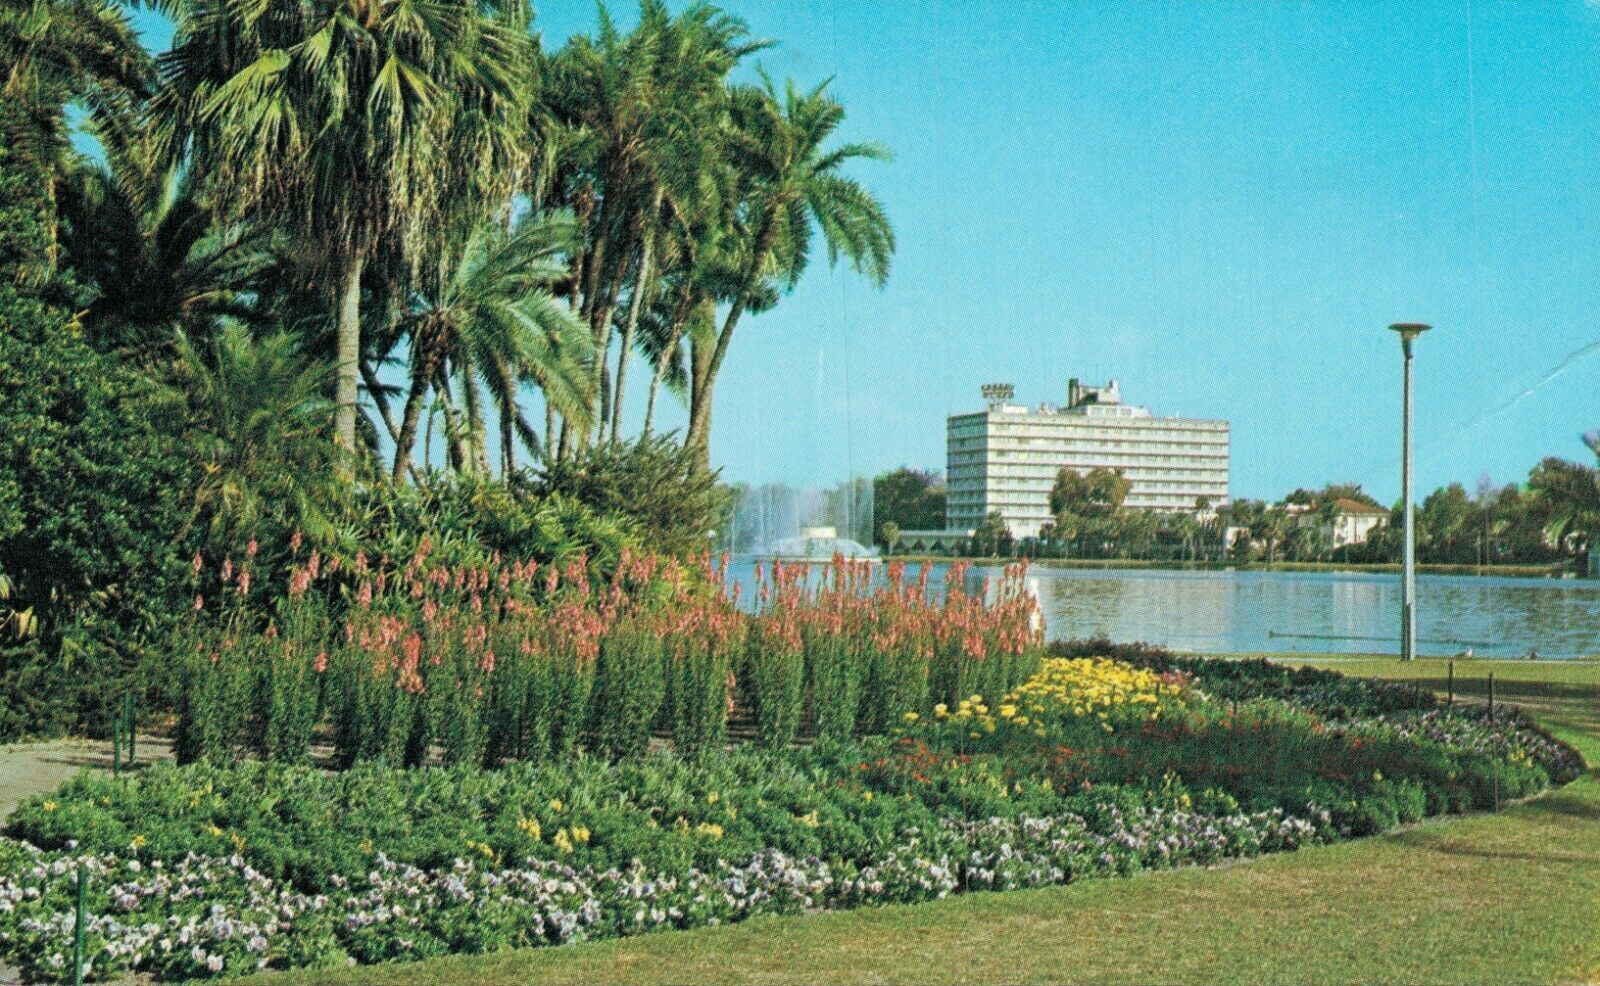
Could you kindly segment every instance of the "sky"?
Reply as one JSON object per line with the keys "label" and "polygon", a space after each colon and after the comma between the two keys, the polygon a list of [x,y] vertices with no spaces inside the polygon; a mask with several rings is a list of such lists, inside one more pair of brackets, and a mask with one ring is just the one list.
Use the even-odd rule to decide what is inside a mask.
{"label": "sky", "polygon": [[[1333,481],[1357,481],[1386,502],[1398,499],[1401,356],[1392,321],[1432,322],[1416,353],[1417,487],[1518,481],[1545,455],[1587,459],[1579,434],[1600,425],[1600,346],[1546,379],[1569,355],[1600,341],[1600,6],[1578,0],[1431,3],[877,2],[764,3],[728,0],[722,5],[779,46],[758,56],[768,73],[810,84],[826,79],[848,112],[841,139],[881,141],[896,153],[892,164],[864,162],[850,172],[882,199],[899,241],[888,285],[876,290],[846,267],[831,270],[821,249],[797,289],[771,312],[741,322],[717,387],[711,456],[727,480],[821,486],[903,465],[943,470],[946,415],[980,409],[980,384],[1011,382],[1021,403],[1064,402],[1067,378],[1120,381],[1125,400],[1166,414],[1231,420],[1233,496],[1270,498]],[[597,23],[591,4],[541,6],[537,26],[548,50]],[[627,419],[637,428],[648,373],[636,366]],[[151,15],[139,15],[151,47],[165,47],[170,30]]]}

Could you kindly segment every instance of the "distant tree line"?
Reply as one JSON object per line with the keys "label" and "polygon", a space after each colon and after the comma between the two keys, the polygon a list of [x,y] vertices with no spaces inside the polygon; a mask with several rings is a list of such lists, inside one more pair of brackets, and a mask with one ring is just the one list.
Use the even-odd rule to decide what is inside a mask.
{"label": "distant tree line", "polygon": [[[997,512],[983,518],[962,552],[978,556],[1189,561],[1398,563],[1404,534],[1401,504],[1388,506],[1388,516],[1360,542],[1336,546],[1328,536],[1337,517],[1353,503],[1383,509],[1359,484],[1335,483],[1318,490],[1296,489],[1277,504],[1246,498],[1214,507],[1202,497],[1190,512],[1160,513],[1125,506],[1131,483],[1115,469],[1097,468],[1084,472],[1063,468],[1048,495],[1051,518],[1037,538],[1017,538]],[[1600,468],[1551,456],[1532,468],[1525,483],[1496,485],[1485,475],[1471,492],[1457,482],[1434,491],[1419,504],[1416,514],[1418,560],[1425,563],[1467,565],[1572,564],[1581,571],[1600,531]],[[943,527],[944,490],[935,474],[902,468],[874,480],[879,544],[893,546],[882,532]],[[1590,451],[1600,460],[1600,434],[1584,437]]]}

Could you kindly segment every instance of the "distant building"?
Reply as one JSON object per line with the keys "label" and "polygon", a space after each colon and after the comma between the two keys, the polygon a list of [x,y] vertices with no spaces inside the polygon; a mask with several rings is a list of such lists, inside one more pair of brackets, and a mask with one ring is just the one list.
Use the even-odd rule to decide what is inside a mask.
{"label": "distant building", "polygon": [[950,416],[947,426],[947,527],[953,530],[974,529],[989,512],[999,512],[1017,538],[1038,537],[1042,525],[1052,521],[1047,500],[1060,468],[1084,472],[1100,466],[1117,470],[1132,484],[1124,506],[1168,513],[1195,512],[1197,499],[1204,497],[1215,507],[1228,500],[1230,437],[1228,421],[1154,417],[1147,408],[1123,404],[1116,380],[1101,387],[1084,385],[1074,378],[1068,384],[1066,407],[1045,404],[1031,408],[1013,404],[1014,389],[1006,383],[984,386],[985,411]]}
{"label": "distant building", "polygon": [[1349,545],[1365,543],[1372,531],[1387,524],[1390,516],[1390,510],[1346,498],[1340,498],[1334,502],[1331,519],[1315,510],[1304,508],[1294,513],[1296,527],[1317,527],[1330,548],[1339,548]]}

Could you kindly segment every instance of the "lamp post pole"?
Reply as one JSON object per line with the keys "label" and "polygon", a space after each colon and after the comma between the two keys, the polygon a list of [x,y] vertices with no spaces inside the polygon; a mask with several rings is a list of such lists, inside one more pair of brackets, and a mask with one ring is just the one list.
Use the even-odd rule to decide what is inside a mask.
{"label": "lamp post pole", "polygon": [[1413,343],[1418,336],[1429,329],[1430,325],[1419,323],[1397,323],[1389,327],[1400,335],[1403,352],[1402,494],[1404,519],[1401,624],[1401,659],[1410,662],[1416,655],[1415,519],[1412,486],[1413,453],[1412,448],[1412,377]]}

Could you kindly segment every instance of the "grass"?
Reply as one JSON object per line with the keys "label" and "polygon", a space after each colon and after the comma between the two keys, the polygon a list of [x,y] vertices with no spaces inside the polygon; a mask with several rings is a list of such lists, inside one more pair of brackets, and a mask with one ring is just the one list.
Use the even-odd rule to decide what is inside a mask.
{"label": "grass", "polygon": [[[1216,869],[1166,872],[1036,891],[968,895],[932,904],[887,907],[663,934],[570,947],[276,977],[285,983],[377,984],[606,983],[1155,982],[1600,982],[1600,771],[1562,789],[1495,814],[1434,821],[1370,839],[1315,848]],[[1459,695],[1486,687],[1487,671],[1495,671],[1497,699],[1520,704],[1542,717],[1593,764],[1600,764],[1600,662],[1456,662]],[[1379,675],[1443,689],[1445,662],[1284,654],[1293,663],[1329,664],[1346,673]]]}

